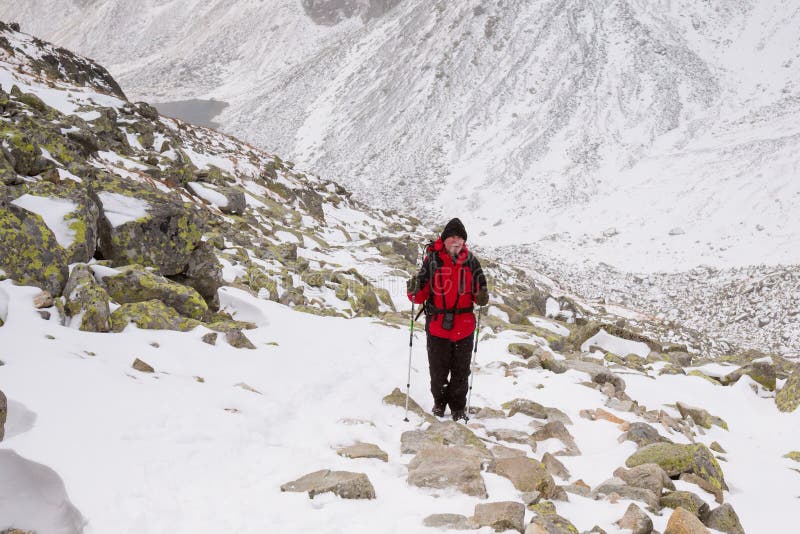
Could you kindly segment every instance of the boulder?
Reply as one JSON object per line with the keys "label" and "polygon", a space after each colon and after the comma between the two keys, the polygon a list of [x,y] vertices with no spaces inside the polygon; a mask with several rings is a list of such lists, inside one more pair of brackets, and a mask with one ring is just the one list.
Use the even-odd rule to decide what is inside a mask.
{"label": "boulder", "polygon": [[579,534],[577,528],[568,520],[556,514],[549,515],[539,515],[533,518],[531,522],[525,530],[525,534]]}
{"label": "boulder", "polygon": [[548,452],[543,455],[541,461],[547,470],[553,477],[557,477],[567,481],[570,477],[570,474],[566,467],[553,455]]}
{"label": "boulder", "polygon": [[123,304],[149,301],[154,299],[159,300],[185,317],[201,320],[208,314],[208,306],[200,294],[191,287],[185,286],[149,271],[139,265],[131,265],[120,268],[121,274],[113,276],[107,276],[103,279],[103,283],[110,297],[118,303]]}
{"label": "boulder", "polygon": [[767,362],[753,362],[730,373],[722,378],[722,383],[726,385],[737,382],[744,375],[750,376],[754,381],[760,384],[765,388],[771,391],[775,390],[776,386],[776,372],[774,364]]}
{"label": "boulder", "polygon": [[630,424],[627,431],[619,437],[619,441],[633,441],[639,448],[656,443],[672,443],[669,439],[662,436],[659,433],[654,427],[646,423],[636,422]]}
{"label": "boulder", "polygon": [[158,300],[149,300],[151,301],[123,304],[111,314],[111,332],[121,332],[130,323],[134,323],[138,327],[144,329],[158,329],[184,331],[190,330],[201,324],[200,322],[189,318],[181,317],[175,310]]}
{"label": "boulder", "polygon": [[731,505],[726,503],[710,511],[704,523],[709,528],[729,534],[746,534],[736,513]]}
{"label": "boulder", "polygon": [[160,191],[120,180],[104,180],[97,183],[97,198],[102,211],[99,221],[99,251],[102,257],[112,261],[113,266],[137,264],[156,268],[161,275],[174,275],[184,272],[192,253],[201,241],[200,221],[194,208]]}
{"label": "boulder", "polygon": [[363,458],[374,459],[378,459],[384,462],[388,462],[388,454],[375,444],[359,442],[349,446],[340,448],[336,451],[338,455],[353,459]]}
{"label": "boulder", "polygon": [[682,481],[695,484],[705,491],[715,496],[715,500],[718,504],[722,504],[724,502],[724,498],[722,490],[714,486],[706,480],[693,473],[682,473],[679,478]]}
{"label": "boulder", "polygon": [[668,521],[664,534],[711,534],[708,530],[696,516],[690,512],[682,508],[677,508],[671,515]]}
{"label": "boulder", "polygon": [[504,502],[482,503],[475,506],[473,518],[478,527],[488,526],[492,528],[497,532],[509,530],[515,530],[522,533],[524,528],[525,507],[522,503],[516,502],[506,501]]}
{"label": "boulder", "polygon": [[680,508],[690,512],[702,521],[706,519],[710,511],[708,504],[701,498],[692,492],[686,491],[673,491],[663,495],[660,499],[660,504],[662,507],[675,509]]}
{"label": "boulder", "polygon": [[437,445],[423,449],[412,459],[408,466],[408,483],[420,487],[435,488],[439,489],[452,488],[468,495],[484,498],[488,497],[481,473],[481,461],[473,452],[461,447],[450,447],[442,445]]}
{"label": "boulder", "polygon": [[604,482],[595,488],[592,493],[595,497],[615,494],[619,497],[643,502],[652,508],[659,509],[659,498],[652,490],[627,485],[623,480],[615,477]]}
{"label": "boulder", "polygon": [[517,490],[524,492],[539,491],[544,498],[554,498],[561,495],[553,478],[542,463],[534,459],[523,457],[514,457],[494,460],[489,466],[488,471],[509,479]]}
{"label": "boulder", "polygon": [[60,296],[68,276],[67,259],[66,251],[59,244],[51,231],[40,216],[12,204],[4,206],[0,203],[0,269],[10,278],[23,285],[32,285],[48,291],[54,296]]}
{"label": "boulder", "polygon": [[693,407],[677,401],[676,406],[680,413],[682,418],[686,418],[690,415],[694,422],[704,428],[710,429],[713,423],[714,424],[728,430],[727,423],[719,417],[713,416],[706,410],[698,407]]}
{"label": "boulder", "polygon": [[525,451],[500,445],[496,445],[491,447],[490,451],[494,459],[508,458],[519,457],[525,457],[526,453]]}
{"label": "boulder", "polygon": [[333,471],[324,469],[306,475],[294,481],[284,484],[279,488],[284,492],[307,492],[311,499],[320,494],[330,492],[344,499],[376,499],[375,491],[366,474],[343,471]]}
{"label": "boulder", "polygon": [[628,469],[621,467],[614,471],[613,476],[623,480],[627,485],[650,490],[656,497],[660,498],[664,488],[675,490],[674,484],[670,478],[666,473],[658,464],[652,463],[644,464]]}
{"label": "boulder", "polygon": [[649,463],[656,463],[671,477],[675,477],[683,473],[693,473],[708,482],[715,488],[719,490],[728,490],[722,470],[710,450],[704,444],[695,444],[687,445],[664,443],[655,443],[641,448],[626,460],[626,467],[632,467]]}
{"label": "boulder", "polygon": [[797,367],[788,378],[782,388],[777,392],[775,401],[779,410],[783,412],[794,412],[800,404],[800,367]]}
{"label": "boulder", "polygon": [[227,203],[225,206],[220,206],[220,209],[223,213],[230,214],[240,215],[244,213],[246,208],[246,200],[244,192],[232,187],[223,187],[219,189],[220,193],[225,196]]}
{"label": "boulder", "polygon": [[111,328],[111,314],[109,306],[109,297],[107,293],[96,281],[89,266],[85,264],[77,264],[73,268],[64,290],[65,303],[64,311],[69,321],[69,326],[75,326],[83,331],[96,332],[108,332]]}
{"label": "boulder", "polygon": [[213,251],[214,247],[207,242],[203,242],[190,254],[186,270],[182,273],[171,277],[175,282],[192,287],[203,297],[210,308],[217,309],[219,305],[217,290],[225,284],[222,275],[222,267]]}
{"label": "boulder", "polygon": [[623,517],[615,523],[622,529],[630,530],[632,534],[651,534],[653,530],[653,523],[651,518],[635,504],[631,503],[627,509]]}
{"label": "boulder", "polygon": [[561,421],[548,421],[544,426],[531,435],[531,439],[536,442],[554,438],[559,440],[565,445],[565,449],[555,453],[556,455],[567,456],[577,456],[581,454],[579,449],[572,436]]}

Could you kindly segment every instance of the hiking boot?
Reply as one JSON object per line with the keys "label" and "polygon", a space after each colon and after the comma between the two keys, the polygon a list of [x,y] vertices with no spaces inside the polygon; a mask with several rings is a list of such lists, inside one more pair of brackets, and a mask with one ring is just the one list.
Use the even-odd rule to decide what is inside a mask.
{"label": "hiking boot", "polygon": [[443,417],[444,415],[445,409],[445,405],[441,405],[435,404],[432,410],[432,414],[437,417]]}
{"label": "hiking boot", "polygon": [[452,418],[454,421],[463,420],[466,422],[468,419],[467,417],[464,409],[454,409],[456,410],[452,410]]}

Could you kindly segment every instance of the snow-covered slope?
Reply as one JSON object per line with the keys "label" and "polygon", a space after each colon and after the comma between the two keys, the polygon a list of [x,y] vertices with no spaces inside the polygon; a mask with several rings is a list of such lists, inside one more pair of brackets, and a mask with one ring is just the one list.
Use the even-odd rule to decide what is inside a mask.
{"label": "snow-covered slope", "polygon": [[800,237],[798,158],[800,146],[800,33],[800,4],[797,0],[672,2],[559,0],[501,2],[404,0],[399,2],[277,1],[199,2],[195,0],[135,3],[34,0],[21,7],[15,2],[0,3],[0,16],[19,20],[26,29],[102,60],[133,95],[150,99],[214,98],[231,103],[217,119],[227,131],[303,162],[303,166],[348,184],[365,200],[423,214],[462,215],[479,243],[495,245],[530,243],[558,259],[602,261],[629,270],[677,270],[704,264],[722,266],[798,262],[795,244]]}

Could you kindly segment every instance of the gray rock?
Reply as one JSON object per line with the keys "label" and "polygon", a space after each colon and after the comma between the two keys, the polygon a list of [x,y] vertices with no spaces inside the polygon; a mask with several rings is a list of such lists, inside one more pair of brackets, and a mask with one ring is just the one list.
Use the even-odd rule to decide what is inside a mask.
{"label": "gray rock", "polygon": [[650,508],[659,509],[659,499],[653,491],[646,489],[627,485],[624,480],[615,477],[604,482],[594,489],[592,493],[595,497],[606,495],[616,494],[621,497],[646,503]]}
{"label": "gray rock", "polygon": [[378,459],[384,462],[388,462],[388,454],[375,444],[358,442],[350,446],[340,448],[336,451],[338,455],[353,459],[363,458],[374,459]]}
{"label": "gray rock", "polygon": [[210,332],[206,334],[201,337],[203,342],[211,345],[215,345],[218,335],[218,333],[214,332]]}
{"label": "gray rock", "polygon": [[472,519],[462,515],[456,514],[434,514],[426,517],[423,521],[423,525],[427,527],[438,528],[445,530],[472,530],[476,529],[476,525]]}
{"label": "gray rock", "polygon": [[591,488],[587,485],[581,481],[575,483],[562,486],[562,487],[567,493],[579,495],[587,498],[591,497]]}
{"label": "gray rock", "polygon": [[425,448],[414,457],[409,464],[408,483],[416,486],[441,489],[452,488],[468,495],[484,498],[488,497],[483,479],[481,475],[481,460],[471,451],[467,450],[463,447],[450,447],[442,445]]}
{"label": "gray rock", "polygon": [[486,431],[488,436],[496,439],[502,441],[521,444],[529,444],[531,440],[531,435],[525,432],[507,429],[497,429],[495,430]]}
{"label": "gray rock", "polygon": [[565,449],[557,452],[556,455],[569,456],[576,456],[581,454],[573,438],[562,422],[558,421],[548,421],[544,426],[532,434],[531,439],[537,442],[553,438],[560,440],[565,445]]}
{"label": "gray rock", "polygon": [[563,480],[567,480],[570,478],[570,474],[566,467],[553,455],[548,452],[543,455],[542,459],[542,463],[550,474],[554,477],[560,478]]}
{"label": "gray rock", "polygon": [[736,513],[731,505],[726,503],[710,511],[704,523],[707,527],[729,534],[746,534]]}
{"label": "gray rock", "polygon": [[495,459],[507,458],[520,457],[525,457],[526,453],[525,451],[500,445],[496,445],[491,447],[490,451]]}
{"label": "gray rock", "polygon": [[7,403],[7,398],[5,394],[0,390],[0,441],[3,441],[5,429],[4,426],[7,419],[7,412],[8,408]]}
{"label": "gray rock", "polygon": [[525,534],[575,534],[579,531],[570,521],[556,514],[549,515],[539,515],[533,518],[531,522],[525,530]]}
{"label": "gray rock", "polygon": [[76,325],[80,330],[94,332],[109,332],[111,328],[111,314],[109,304],[109,295],[96,281],[89,267],[85,264],[77,264],[73,268],[64,290],[65,303],[64,311],[68,318],[80,318],[80,324]]}
{"label": "gray rock", "polygon": [[474,514],[474,521],[480,527],[488,526],[493,528],[496,532],[500,532],[511,529],[522,533],[524,528],[525,507],[522,503],[506,501],[506,502],[483,503],[475,505]]}
{"label": "gray rock", "polygon": [[208,314],[208,305],[198,292],[191,288],[149,271],[139,265],[130,265],[120,268],[120,275],[108,276],[103,279],[103,284],[112,299],[121,304],[129,303],[144,302],[155,299],[160,301],[172,308],[185,317],[201,320]]}
{"label": "gray rock", "polygon": [[658,464],[652,463],[644,464],[628,469],[621,467],[614,471],[614,477],[620,478],[627,484],[631,486],[647,489],[651,491],[659,498],[662,494],[664,488],[675,490],[674,483],[662,468]]}
{"label": "gray rock", "polygon": [[222,275],[222,267],[213,251],[214,247],[207,242],[202,242],[190,255],[185,272],[171,277],[175,281],[193,288],[201,295],[212,309],[218,309],[218,299],[217,290],[225,284]]}
{"label": "gray rock", "polygon": [[633,441],[639,447],[643,447],[650,444],[664,442],[671,443],[671,441],[660,435],[658,431],[652,426],[646,423],[636,422],[630,424],[629,429],[619,437],[620,442],[628,440],[629,441]]}
{"label": "gray rock", "polygon": [[651,518],[635,504],[631,503],[622,518],[615,523],[622,529],[630,530],[634,534],[651,534],[653,530],[653,523]]}
{"label": "gray rock", "polygon": [[228,343],[232,346],[236,348],[244,348],[253,350],[256,349],[255,345],[248,339],[241,329],[236,328],[228,330],[225,334],[225,338]]}
{"label": "gray rock", "polygon": [[709,514],[710,509],[707,503],[701,498],[692,492],[684,491],[674,491],[663,495],[660,499],[660,503],[662,507],[670,508],[674,509],[681,508],[690,512],[703,522]]}
{"label": "gray rock", "polygon": [[240,215],[244,213],[246,208],[246,203],[245,194],[240,190],[230,187],[223,187],[218,191],[225,196],[228,202],[226,206],[220,206],[220,210],[224,213],[229,214],[235,214]]}
{"label": "gray rock", "polygon": [[486,407],[482,407],[473,418],[477,419],[500,418],[505,418],[506,416],[503,411],[490,408]]}
{"label": "gray rock", "polygon": [[[383,404],[392,405],[404,409],[407,401],[406,397],[406,393],[402,392],[399,388],[395,388],[391,393],[382,399]],[[428,422],[432,422],[439,421],[433,416],[425,412],[414,399],[409,397],[408,400],[408,410],[412,413],[416,414]]]}
{"label": "gray rock", "polygon": [[553,498],[561,494],[552,477],[543,464],[534,459],[523,457],[498,459],[490,464],[488,471],[509,479],[517,490],[524,492],[539,491],[544,498]]}
{"label": "gray rock", "polygon": [[416,454],[423,450],[424,448],[437,445],[443,445],[442,441],[438,440],[433,436],[428,435],[424,430],[413,430],[409,431],[406,431],[401,434],[401,454]]}
{"label": "gray rock", "polygon": [[691,416],[693,421],[704,428],[710,429],[713,423],[727,430],[727,424],[721,418],[713,416],[706,410],[702,408],[690,406],[677,401],[676,406],[680,413],[682,418],[686,418]]}
{"label": "gray rock", "polygon": [[333,471],[325,469],[305,475],[297,480],[281,485],[281,492],[307,492],[311,499],[320,494],[330,492],[344,499],[372,499],[376,497],[375,491],[366,474],[343,471]]}

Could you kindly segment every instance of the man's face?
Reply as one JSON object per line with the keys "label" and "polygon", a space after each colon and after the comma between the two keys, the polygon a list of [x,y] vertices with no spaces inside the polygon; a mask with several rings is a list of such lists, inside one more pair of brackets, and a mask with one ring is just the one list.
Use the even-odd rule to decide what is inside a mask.
{"label": "man's face", "polygon": [[444,240],[444,244],[445,248],[450,255],[455,257],[460,253],[465,243],[464,239],[459,236],[449,236]]}

